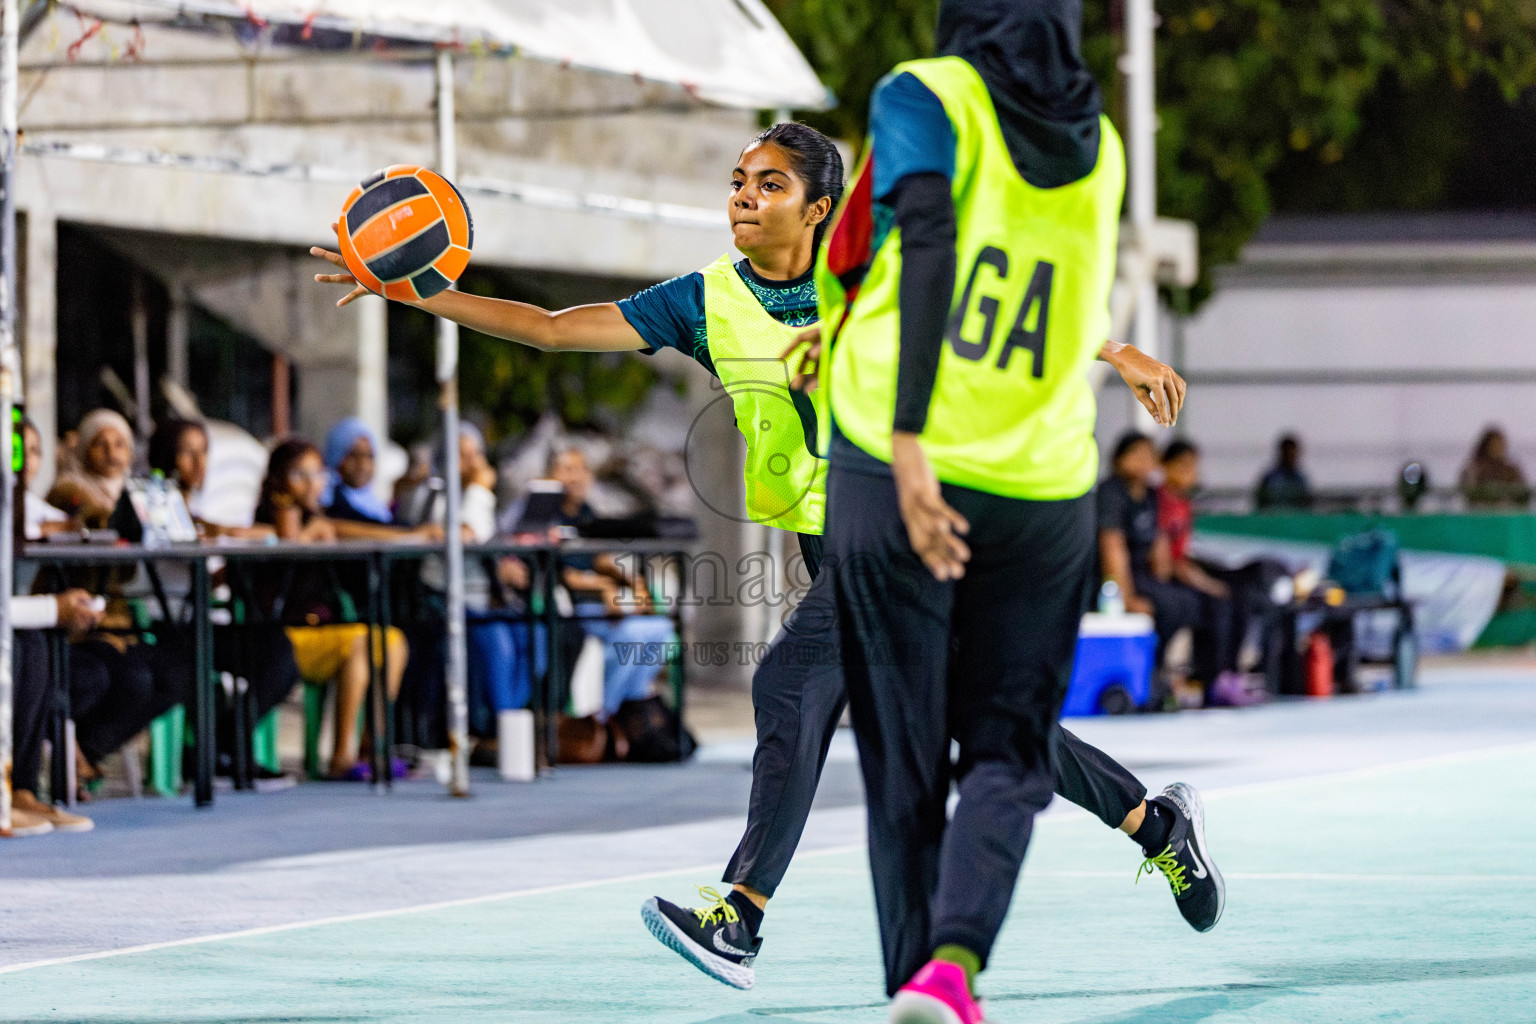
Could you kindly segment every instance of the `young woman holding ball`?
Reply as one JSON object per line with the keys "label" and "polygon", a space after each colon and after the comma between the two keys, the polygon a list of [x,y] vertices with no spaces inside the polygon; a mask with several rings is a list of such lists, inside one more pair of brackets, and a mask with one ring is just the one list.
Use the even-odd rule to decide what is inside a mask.
{"label": "young woman holding ball", "polygon": [[[533,305],[448,291],[412,305],[477,331],[544,351],[682,351],[716,374],[731,397],[746,441],[746,505],[753,521],[796,532],[813,586],[785,624],[753,678],[753,696],[758,734],[747,828],[723,878],[735,888],[725,897],[703,888],[708,904],[694,910],[653,898],[642,908],[646,923],[657,938],[711,976],[736,988],[751,988],[764,910],[782,878],[804,829],[829,744],[846,703],[841,666],[823,652],[836,651],[837,626],[821,563],[826,464],[817,454],[818,415],[805,395],[790,389],[784,353],[801,330],[817,321],[817,295],[813,272],[818,248],[844,190],[843,162],[834,142],[811,127],[780,122],[751,139],[732,170],[726,199],[734,245],[746,258],[723,258],[703,270],[666,281],[621,301],[550,311]],[[1134,832],[1147,812],[1145,789],[1126,769],[1063,730],[1059,738],[1057,792],[1094,812],[1110,826]],[[1161,378],[1167,367],[1128,348],[1111,360],[1133,390]],[[316,275],[316,281],[352,288],[337,304],[343,306],[367,294],[336,253],[316,247],[312,252],[341,271]]]}

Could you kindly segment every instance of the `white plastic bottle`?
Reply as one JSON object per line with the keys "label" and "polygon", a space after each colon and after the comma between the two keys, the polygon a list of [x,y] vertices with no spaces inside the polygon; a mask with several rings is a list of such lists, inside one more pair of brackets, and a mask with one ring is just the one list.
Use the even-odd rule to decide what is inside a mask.
{"label": "white plastic bottle", "polygon": [[1118,616],[1125,614],[1125,604],[1118,584],[1113,580],[1106,580],[1101,587],[1098,604],[1099,614]]}

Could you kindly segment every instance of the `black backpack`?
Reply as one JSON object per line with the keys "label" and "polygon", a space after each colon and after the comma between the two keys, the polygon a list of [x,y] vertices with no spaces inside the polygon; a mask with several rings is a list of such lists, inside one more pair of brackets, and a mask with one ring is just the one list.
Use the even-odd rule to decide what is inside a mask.
{"label": "black backpack", "polygon": [[689,759],[696,750],[696,741],[682,725],[675,710],[665,704],[658,695],[642,700],[631,700],[623,703],[612,720],[628,741],[627,761],[649,763],[667,763]]}

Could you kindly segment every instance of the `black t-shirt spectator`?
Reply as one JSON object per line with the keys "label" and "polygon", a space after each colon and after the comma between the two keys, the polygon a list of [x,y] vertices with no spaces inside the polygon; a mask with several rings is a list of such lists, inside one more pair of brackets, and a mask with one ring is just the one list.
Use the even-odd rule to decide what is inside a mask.
{"label": "black t-shirt spectator", "polygon": [[1258,486],[1255,501],[1258,508],[1263,509],[1289,508],[1304,509],[1312,507],[1312,497],[1309,480],[1301,470],[1284,466],[1278,466],[1265,473]]}
{"label": "black t-shirt spectator", "polygon": [[1158,536],[1158,517],[1156,491],[1149,486],[1140,500],[1135,499],[1126,485],[1119,477],[1112,476],[1099,486],[1097,493],[1097,524],[1099,530],[1118,530],[1125,536],[1133,576],[1142,577],[1151,575],[1151,553]]}

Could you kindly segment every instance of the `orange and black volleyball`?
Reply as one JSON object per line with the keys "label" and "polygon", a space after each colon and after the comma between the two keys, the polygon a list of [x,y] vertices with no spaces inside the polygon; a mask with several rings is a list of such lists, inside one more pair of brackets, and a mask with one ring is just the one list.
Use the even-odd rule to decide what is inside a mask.
{"label": "orange and black volleyball", "polygon": [[470,259],[473,242],[473,221],[461,193],[449,180],[429,169],[412,165],[395,165],[378,172],[362,182],[346,200],[338,224],[338,245],[348,268],[361,285],[386,298],[405,301],[428,298],[444,290],[462,274]]}

